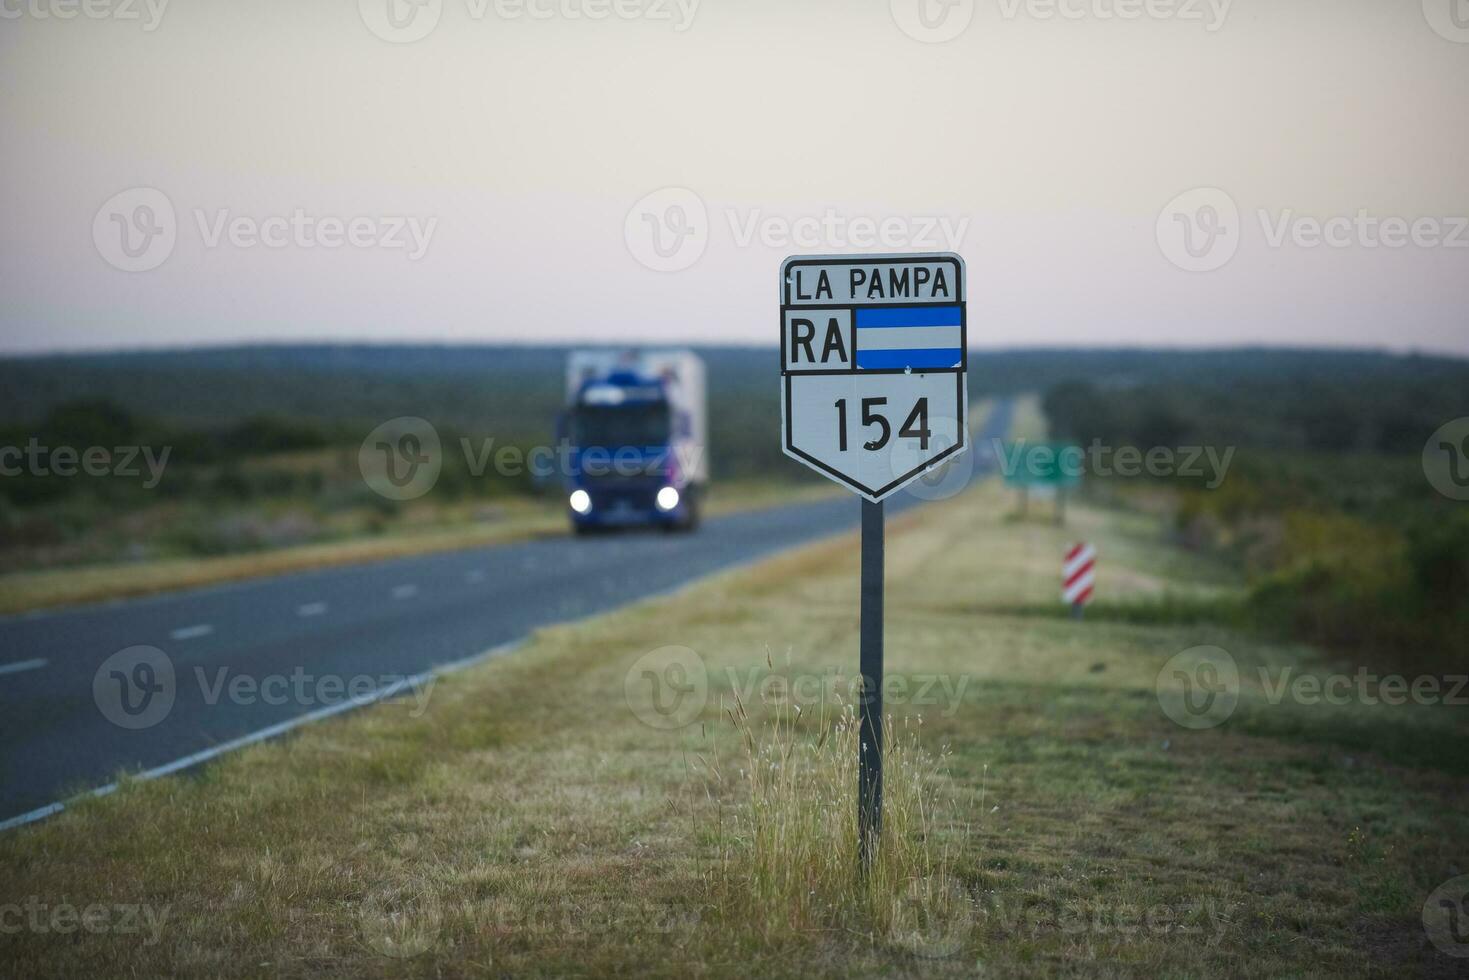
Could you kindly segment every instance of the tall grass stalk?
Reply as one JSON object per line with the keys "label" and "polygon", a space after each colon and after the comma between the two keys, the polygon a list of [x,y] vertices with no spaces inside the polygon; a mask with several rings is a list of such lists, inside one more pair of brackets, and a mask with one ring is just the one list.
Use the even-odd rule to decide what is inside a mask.
{"label": "tall grass stalk", "polygon": [[836,698],[805,707],[787,700],[748,706],[736,691],[725,709],[740,745],[723,766],[703,759],[710,795],[718,801],[716,897],[727,916],[758,925],[767,938],[826,929],[902,943],[911,932],[968,919],[967,897],[949,878],[951,852],[939,830],[939,806],[948,750],[934,756],[923,749],[917,736],[922,720],[885,718],[883,825],[876,856],[865,875],[860,872],[857,827],[858,767],[858,715],[856,706]]}

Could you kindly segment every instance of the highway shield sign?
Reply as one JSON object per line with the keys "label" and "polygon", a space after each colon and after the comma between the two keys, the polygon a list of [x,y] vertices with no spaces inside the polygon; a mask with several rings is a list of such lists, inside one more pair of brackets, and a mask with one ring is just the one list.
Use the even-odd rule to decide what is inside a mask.
{"label": "highway shield sign", "polygon": [[781,308],[782,439],[784,452],[872,501],[880,501],[967,448],[967,348],[965,270],[962,258],[952,253],[790,257],[781,266]]}

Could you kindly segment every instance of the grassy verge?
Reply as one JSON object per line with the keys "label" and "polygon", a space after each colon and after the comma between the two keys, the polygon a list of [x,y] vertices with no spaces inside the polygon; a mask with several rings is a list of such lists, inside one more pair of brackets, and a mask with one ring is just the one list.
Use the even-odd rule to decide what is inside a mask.
{"label": "grassy verge", "polygon": [[[419,528],[409,527],[386,534],[222,556],[162,559],[28,571],[0,575],[0,614],[130,597],[318,568],[367,562],[440,551],[471,548],[566,533],[567,521],[559,503],[522,501],[499,504],[493,521],[475,520],[469,517]],[[788,486],[772,482],[735,482],[712,487],[707,513],[714,515],[814,498],[836,492],[825,484]]]}
{"label": "grassy verge", "polygon": [[[1462,708],[1272,703],[1256,669],[1318,675],[1327,668],[1310,648],[1272,645],[1209,623],[1056,620],[1002,611],[1052,601],[1062,546],[1081,532],[1101,547],[1100,592],[1125,602],[1219,583],[1206,574],[1195,581],[1138,522],[1076,507],[1072,529],[1006,520],[1006,495],[996,483],[889,523],[888,646],[891,726],[926,754],[904,781],[903,812],[926,814],[888,829],[912,855],[881,910],[839,900],[847,836],[819,854],[770,841],[770,828],[818,827],[782,835],[808,844],[844,825],[831,774],[815,749],[834,734],[809,705],[842,698],[856,661],[856,550],[850,537],[801,550],[585,624],[546,629],[518,653],[439,682],[421,718],[408,702],[387,704],[227,758],[194,777],[138,784],[0,840],[0,894],[19,908],[102,905],[99,931],[29,926],[0,938],[15,975],[402,976],[524,975],[783,976],[915,975],[1292,976],[1454,975],[1464,965],[1428,943],[1420,917],[1430,891],[1469,868],[1469,739]],[[1193,731],[1169,721],[1154,690],[1162,667],[1200,644],[1227,650],[1241,675],[1238,707],[1221,726]],[[775,761],[794,783],[758,782],[752,771]],[[785,744],[818,760],[800,767],[767,753]],[[738,691],[755,752],[729,718]],[[142,909],[135,932],[117,925],[122,907]],[[761,801],[785,815],[762,819]]]}

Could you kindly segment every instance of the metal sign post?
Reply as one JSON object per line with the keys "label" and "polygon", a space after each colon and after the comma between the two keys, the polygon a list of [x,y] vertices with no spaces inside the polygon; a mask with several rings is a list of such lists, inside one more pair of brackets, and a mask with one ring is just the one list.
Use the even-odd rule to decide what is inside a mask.
{"label": "metal sign post", "polygon": [[874,859],[881,834],[883,726],[884,499],[967,449],[967,343],[965,266],[961,257],[952,253],[789,257],[782,265],[780,297],[783,452],[861,495],[860,667],[858,809],[859,861],[864,872]]}
{"label": "metal sign post", "polygon": [[881,829],[883,741],[884,611],[884,581],[885,569],[884,546],[885,523],[883,503],[863,500],[861,505],[860,666],[862,680],[859,722],[859,781],[858,804],[859,852],[861,868],[865,872],[874,856]]}

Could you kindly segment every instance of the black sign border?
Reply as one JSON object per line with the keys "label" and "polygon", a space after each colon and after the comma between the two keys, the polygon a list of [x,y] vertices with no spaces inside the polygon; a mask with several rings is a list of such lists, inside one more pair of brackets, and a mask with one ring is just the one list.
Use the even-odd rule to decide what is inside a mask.
{"label": "black sign border", "polygon": [[[782,383],[782,439],[784,452],[874,501],[878,501],[895,492],[949,457],[965,450],[969,443],[966,388],[968,358],[967,335],[967,278],[964,259],[955,253],[891,253],[887,254],[824,256],[791,256],[782,263],[780,273],[780,363]],[[818,375],[906,375],[910,373],[920,375],[935,373],[951,373],[956,377],[959,442],[880,488],[871,488],[798,449],[792,443],[792,409],[791,386],[795,377]],[[790,271],[796,267],[810,265],[850,265],[904,262],[954,263],[957,274],[961,340],[961,362],[957,368],[917,371],[895,368],[857,370],[855,366],[855,311],[861,308],[888,308],[899,305],[952,306],[955,302],[918,301],[910,304],[790,303]],[[852,348],[853,368],[848,371],[786,370],[785,323],[787,312],[800,309],[849,309],[852,313],[853,344]]]}

